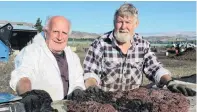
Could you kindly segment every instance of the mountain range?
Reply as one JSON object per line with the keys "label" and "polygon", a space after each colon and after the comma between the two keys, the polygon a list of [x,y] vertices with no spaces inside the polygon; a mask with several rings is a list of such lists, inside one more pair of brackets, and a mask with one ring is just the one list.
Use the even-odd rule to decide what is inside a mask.
{"label": "mountain range", "polygon": [[99,37],[99,34],[93,33],[84,32],[76,31],[72,31],[71,36],[70,34],[70,38],[80,39],[83,38],[95,38]]}
{"label": "mountain range", "polygon": [[[158,41],[158,40],[162,41],[171,40],[175,40],[177,38],[191,40],[196,40],[196,36],[197,36],[195,31],[183,31],[181,32],[165,32],[161,33],[163,32],[159,33],[140,33],[138,34],[142,36],[146,39],[150,41]],[[86,38],[86,39],[89,38],[95,38],[100,37],[98,36],[103,34],[92,33],[84,32],[77,31],[73,31],[70,37],[73,38],[77,39]]]}

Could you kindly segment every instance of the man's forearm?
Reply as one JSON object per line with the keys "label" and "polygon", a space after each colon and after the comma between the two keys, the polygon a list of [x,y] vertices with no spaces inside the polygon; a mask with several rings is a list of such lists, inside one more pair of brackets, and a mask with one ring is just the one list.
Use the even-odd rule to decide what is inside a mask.
{"label": "man's forearm", "polygon": [[95,78],[89,78],[85,80],[85,84],[86,88],[90,87],[91,86],[97,86],[97,82]]}
{"label": "man's forearm", "polygon": [[31,81],[26,77],[22,78],[21,78],[17,84],[16,89],[17,94],[20,95],[28,91],[31,91]]}
{"label": "man's forearm", "polygon": [[163,75],[160,80],[160,83],[164,84],[165,85],[166,85],[168,81],[172,79],[170,75],[166,74],[167,75]]}

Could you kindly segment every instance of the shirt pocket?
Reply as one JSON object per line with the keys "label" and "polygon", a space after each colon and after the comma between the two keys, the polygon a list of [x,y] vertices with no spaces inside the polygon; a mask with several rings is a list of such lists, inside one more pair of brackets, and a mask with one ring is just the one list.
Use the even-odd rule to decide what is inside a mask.
{"label": "shirt pocket", "polygon": [[120,66],[121,66],[120,62],[116,61],[118,62],[112,61],[104,61],[102,65],[102,69],[101,80],[106,84],[110,84],[116,81],[117,79],[118,77],[119,79],[120,71]]}
{"label": "shirt pocket", "polygon": [[139,52],[139,54],[134,56],[136,57],[134,59],[133,56],[130,60],[131,67],[132,66],[133,66],[137,68],[138,70],[142,70],[143,65],[144,61],[144,53],[143,52]]}
{"label": "shirt pocket", "polygon": [[142,76],[142,63],[144,62],[140,61],[130,60],[130,63],[127,63],[127,69],[126,73],[123,74],[123,78],[122,81],[125,85],[129,85],[133,84],[131,85],[137,84],[141,84]]}

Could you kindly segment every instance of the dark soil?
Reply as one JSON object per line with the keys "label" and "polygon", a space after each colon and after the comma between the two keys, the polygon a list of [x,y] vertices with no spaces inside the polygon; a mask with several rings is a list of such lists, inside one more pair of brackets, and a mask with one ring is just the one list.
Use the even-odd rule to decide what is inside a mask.
{"label": "dark soil", "polygon": [[141,86],[141,88],[128,91],[107,92],[103,92],[101,89],[98,93],[89,93],[85,91],[84,90],[85,94],[83,97],[77,97],[72,100],[74,101],[69,101],[68,106],[68,112],[79,112],[77,111],[84,112],[113,112],[116,110],[119,112],[187,112],[189,108],[189,102],[186,98],[186,97],[181,94],[177,93],[173,93],[167,90],[159,89],[150,89],[142,88]]}
{"label": "dark soil", "polygon": [[196,61],[196,49],[187,49],[187,50],[179,55],[176,55],[168,58],[171,58],[179,60],[189,60]]}
{"label": "dark soil", "polygon": [[192,74],[191,76],[185,76],[178,78],[174,78],[174,79],[186,82],[195,83],[196,83],[196,74]]}

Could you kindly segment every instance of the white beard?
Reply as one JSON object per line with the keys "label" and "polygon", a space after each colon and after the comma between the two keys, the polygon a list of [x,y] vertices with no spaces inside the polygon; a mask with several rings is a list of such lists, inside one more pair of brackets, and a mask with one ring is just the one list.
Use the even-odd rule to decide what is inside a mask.
{"label": "white beard", "polygon": [[132,38],[130,34],[128,33],[119,33],[119,31],[115,31],[117,32],[114,32],[115,37],[118,42],[124,43],[129,42]]}

